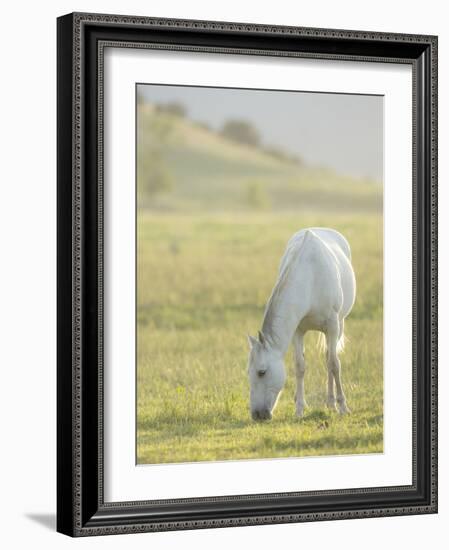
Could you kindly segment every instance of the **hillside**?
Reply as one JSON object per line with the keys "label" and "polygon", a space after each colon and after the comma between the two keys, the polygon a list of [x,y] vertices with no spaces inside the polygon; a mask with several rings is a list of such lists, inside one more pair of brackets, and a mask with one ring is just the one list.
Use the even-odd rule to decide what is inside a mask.
{"label": "hillside", "polygon": [[260,148],[235,142],[188,119],[158,111],[150,104],[139,105],[138,124],[138,197],[140,206],[157,210],[182,211],[209,209],[218,210],[248,210],[261,209],[284,210],[313,210],[319,207],[334,210],[354,209],[364,211],[379,210],[382,205],[382,189],[379,184],[342,177],[328,170],[307,166],[277,157]]}

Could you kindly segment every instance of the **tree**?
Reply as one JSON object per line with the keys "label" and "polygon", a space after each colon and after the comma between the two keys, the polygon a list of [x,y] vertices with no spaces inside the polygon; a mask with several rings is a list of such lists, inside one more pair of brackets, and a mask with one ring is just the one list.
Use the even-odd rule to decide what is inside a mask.
{"label": "tree", "polygon": [[173,178],[164,160],[158,152],[153,151],[148,153],[144,162],[148,169],[140,172],[139,177],[139,184],[141,193],[145,196],[149,197],[169,191],[173,186]]}
{"label": "tree", "polygon": [[187,115],[187,110],[185,106],[181,103],[177,102],[169,102],[171,103],[160,104],[156,106],[157,111],[168,114],[183,118]]}
{"label": "tree", "polygon": [[172,121],[164,114],[156,112],[142,114],[139,120],[138,133],[138,162],[137,171],[139,200],[145,203],[151,201],[152,197],[171,190],[173,186],[173,178],[168,165],[164,157],[164,154],[173,137],[174,131]]}
{"label": "tree", "polygon": [[262,209],[270,207],[270,201],[264,185],[260,182],[252,180],[248,182],[246,189],[246,201],[249,206],[254,209]]}
{"label": "tree", "polygon": [[234,119],[225,122],[222,131],[222,135],[231,140],[248,145],[255,146],[259,146],[260,142],[260,136],[256,128],[250,123],[247,121]]}

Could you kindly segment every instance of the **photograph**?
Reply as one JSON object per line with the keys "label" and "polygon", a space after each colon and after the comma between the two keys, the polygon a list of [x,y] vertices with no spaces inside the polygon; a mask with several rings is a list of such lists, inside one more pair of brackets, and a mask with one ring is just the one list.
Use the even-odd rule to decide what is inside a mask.
{"label": "photograph", "polygon": [[384,98],[380,95],[176,85],[141,82],[135,84],[136,118],[136,464],[140,465],[373,454],[384,453],[383,288],[384,284],[383,203],[384,165]]}

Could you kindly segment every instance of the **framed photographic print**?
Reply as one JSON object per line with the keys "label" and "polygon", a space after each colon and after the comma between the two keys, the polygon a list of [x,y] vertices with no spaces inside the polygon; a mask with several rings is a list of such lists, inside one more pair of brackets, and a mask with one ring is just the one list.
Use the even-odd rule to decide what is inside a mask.
{"label": "framed photographic print", "polygon": [[428,513],[437,512],[437,37],[430,36],[75,13],[58,18],[58,532],[78,536]]}

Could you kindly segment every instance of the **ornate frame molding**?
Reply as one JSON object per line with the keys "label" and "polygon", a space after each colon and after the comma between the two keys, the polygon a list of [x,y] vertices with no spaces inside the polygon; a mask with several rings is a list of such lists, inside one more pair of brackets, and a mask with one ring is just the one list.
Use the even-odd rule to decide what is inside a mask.
{"label": "ornate frame molding", "polygon": [[[81,536],[167,530],[188,529],[429,513],[437,512],[437,38],[433,36],[186,20],[76,13],[59,18],[58,23],[58,531],[75,536]],[[102,474],[103,432],[103,350],[102,333],[103,287],[103,166],[102,134],[103,126],[103,49],[111,45],[115,47],[150,48],[240,54],[305,57],[393,63],[409,63],[413,66],[414,144],[413,158],[414,218],[413,275],[414,392],[419,410],[414,409],[414,481],[411,486],[303,493],[290,493],[162,501],[104,503]],[[263,514],[257,501],[267,503],[295,498],[318,499],[309,509],[295,500],[296,511]],[[87,428],[83,419],[88,411],[97,415],[95,430]],[[223,508],[222,518],[203,509],[219,502]],[[95,103],[96,121],[89,121],[84,113]],[[86,303],[95,303],[96,319],[86,312]],[[152,507],[171,507],[170,513],[153,514]],[[423,395],[417,384],[424,381],[428,384]],[[85,236],[88,232],[96,243],[87,245]],[[383,502],[377,497],[380,492],[392,498]],[[193,506],[202,505],[202,516]],[[93,338],[90,333],[93,322],[96,326]],[[337,503],[336,509],[328,510],[333,501]],[[181,31],[184,42],[176,42]],[[137,40],[129,38],[139,30]]]}

